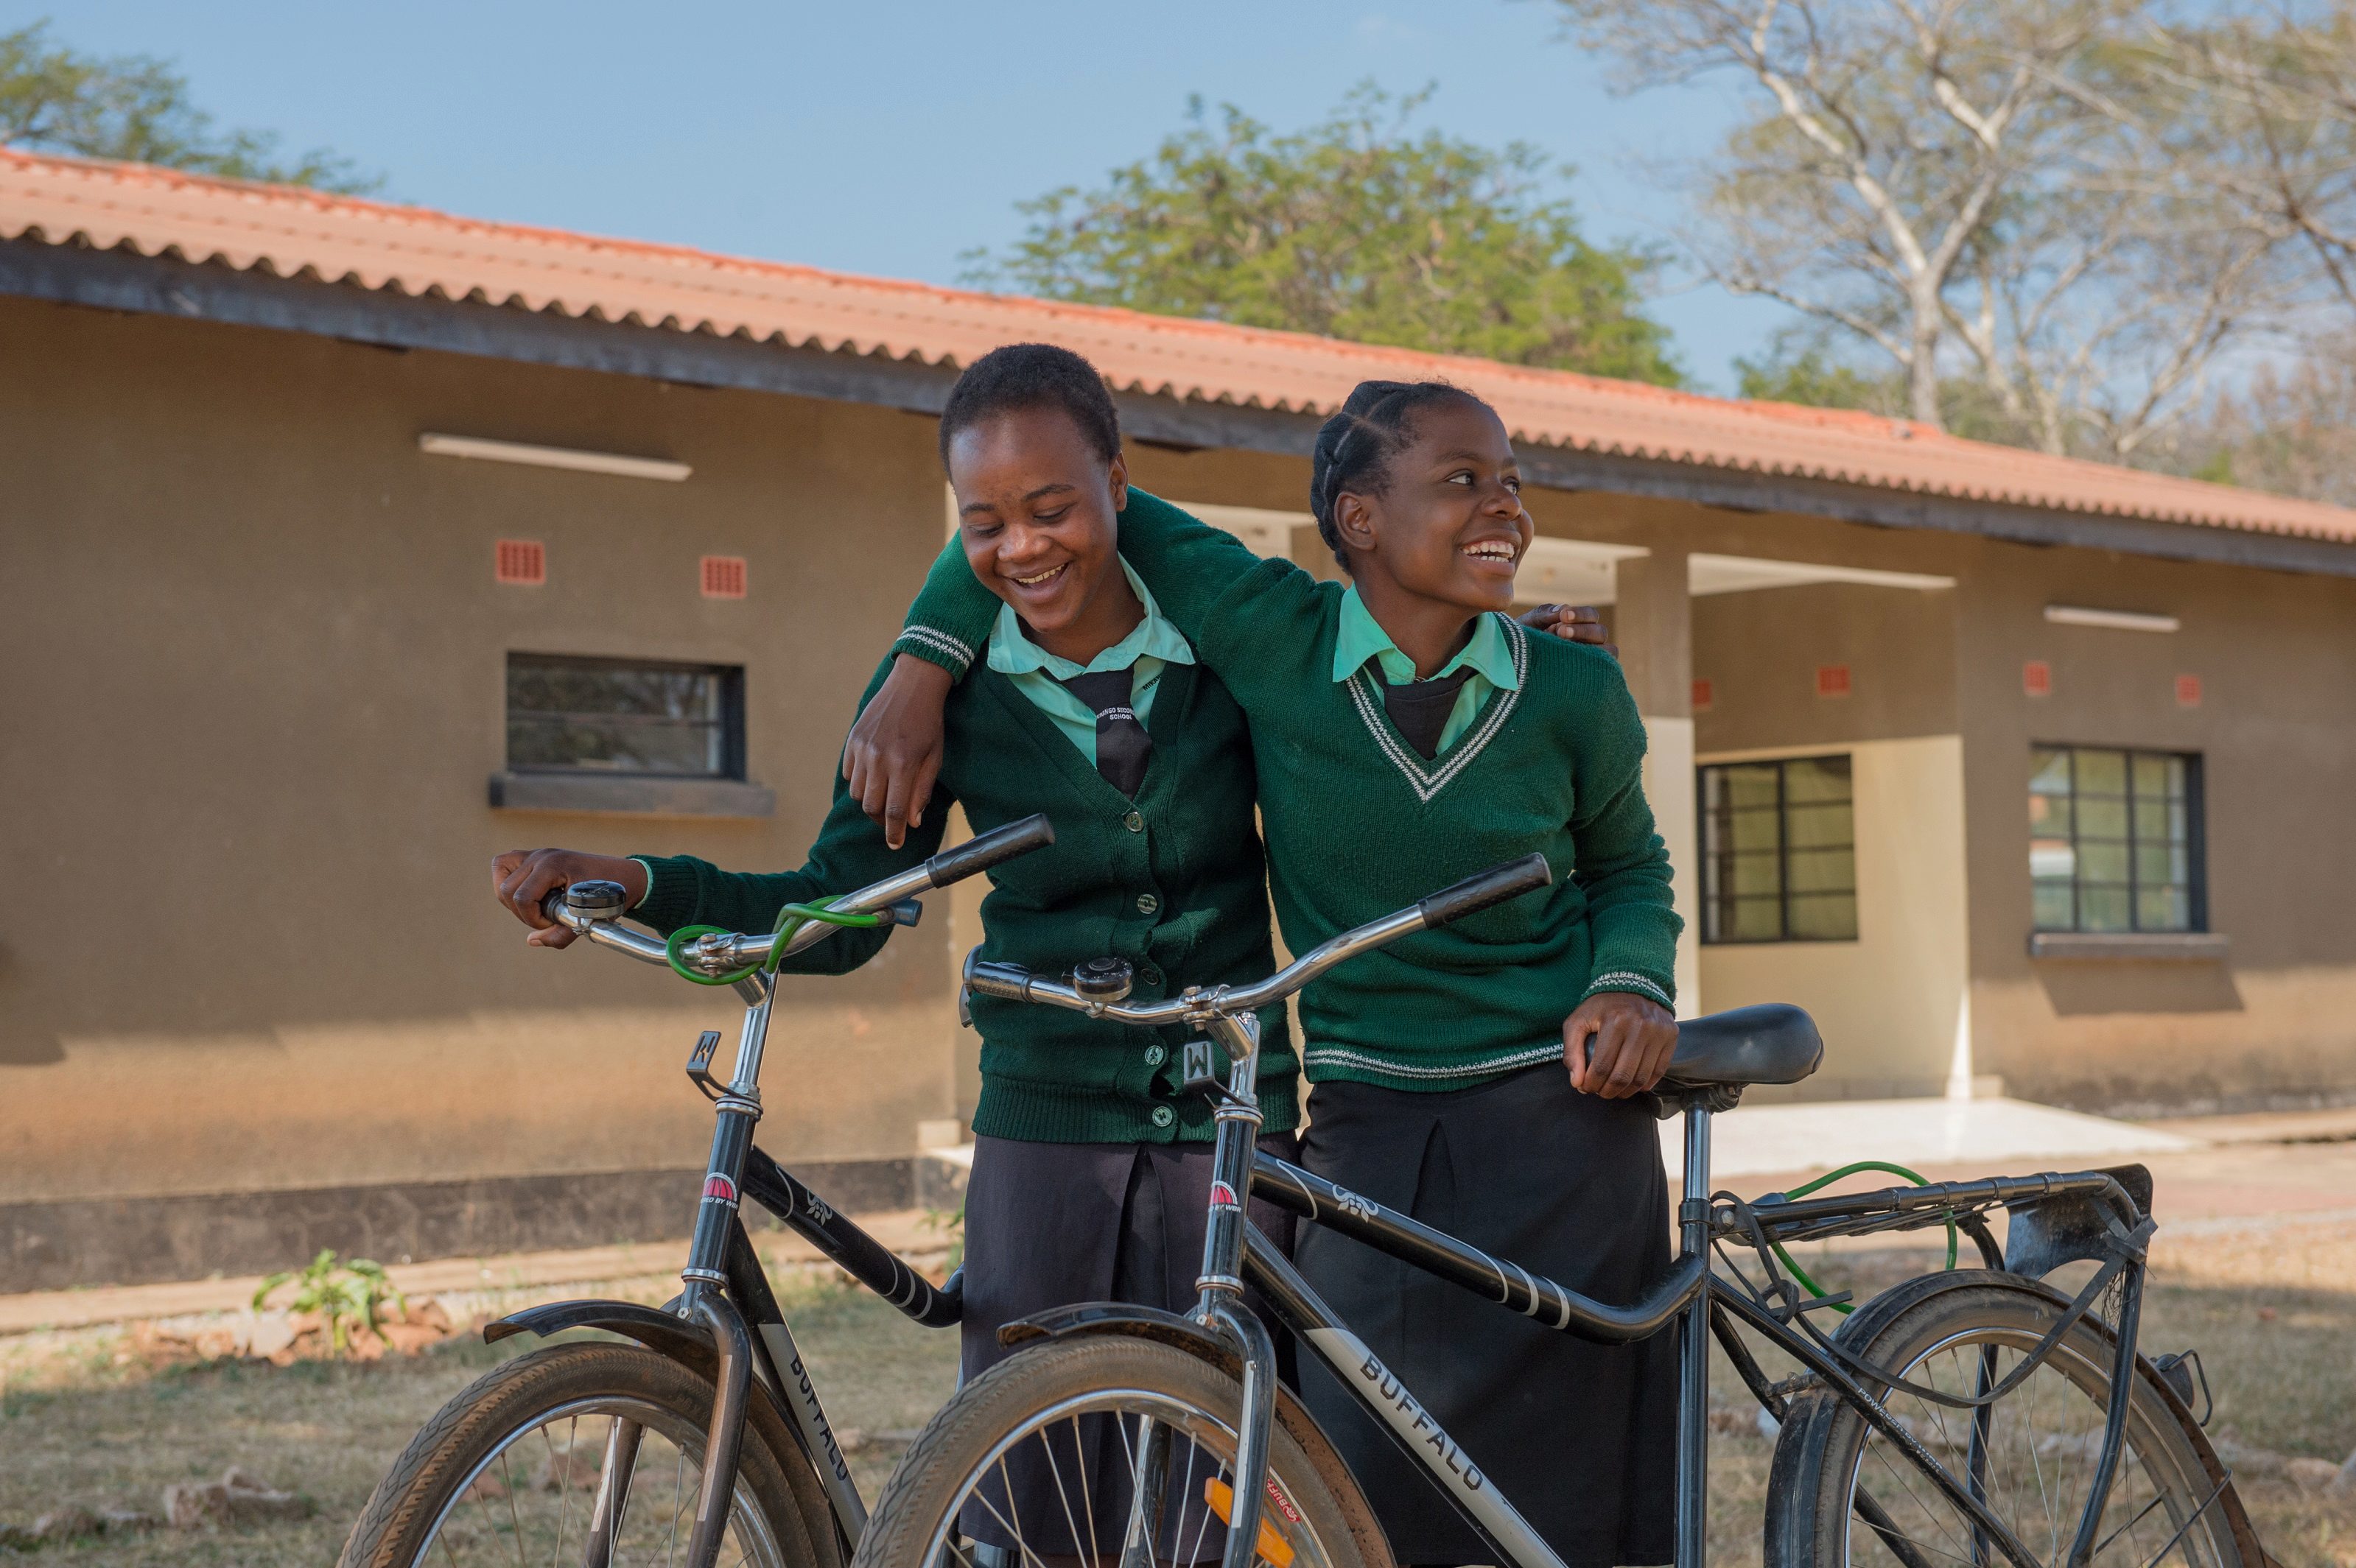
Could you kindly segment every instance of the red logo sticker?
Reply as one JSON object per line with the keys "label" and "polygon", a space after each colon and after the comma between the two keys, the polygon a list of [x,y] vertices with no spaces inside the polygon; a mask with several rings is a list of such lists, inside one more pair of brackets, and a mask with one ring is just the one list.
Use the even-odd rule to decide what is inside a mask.
{"label": "red logo sticker", "polygon": [[1210,1200],[1213,1205],[1232,1208],[1238,1206],[1236,1194],[1226,1182],[1214,1180],[1210,1188]]}
{"label": "red logo sticker", "polygon": [[738,1194],[735,1187],[725,1176],[716,1174],[709,1176],[703,1189],[703,1197],[707,1200],[715,1200],[734,1206],[738,1200]]}

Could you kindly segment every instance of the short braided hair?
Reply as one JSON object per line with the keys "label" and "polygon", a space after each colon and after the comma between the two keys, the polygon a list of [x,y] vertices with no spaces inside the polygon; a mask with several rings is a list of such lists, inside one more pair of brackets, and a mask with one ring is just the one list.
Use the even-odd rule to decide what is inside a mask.
{"label": "short braided hair", "polygon": [[1065,347],[1040,342],[1003,346],[981,356],[958,375],[939,419],[939,453],[946,470],[951,441],[964,430],[1001,413],[1042,407],[1059,409],[1071,418],[1100,456],[1109,464],[1122,450],[1118,413],[1103,377],[1085,357]]}
{"label": "short braided hair", "polygon": [[1346,570],[1350,564],[1334,513],[1338,496],[1346,490],[1379,493],[1387,483],[1389,463],[1413,439],[1415,418],[1422,411],[1451,402],[1465,402],[1485,409],[1490,406],[1475,394],[1441,380],[1410,382],[1369,379],[1355,386],[1343,407],[1320,428],[1312,450],[1311,509],[1322,539]]}

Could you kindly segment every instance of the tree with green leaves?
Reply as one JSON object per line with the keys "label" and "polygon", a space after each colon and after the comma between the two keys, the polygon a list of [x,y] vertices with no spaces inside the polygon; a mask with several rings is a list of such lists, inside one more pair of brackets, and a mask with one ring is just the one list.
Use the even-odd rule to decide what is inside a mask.
{"label": "tree with green leaves", "polygon": [[972,282],[1045,296],[1675,385],[1682,379],[1665,327],[1643,313],[1643,292],[1656,258],[1642,249],[1589,242],[1569,201],[1547,191],[1564,174],[1526,143],[1494,150],[1408,125],[1428,93],[1396,98],[1369,84],[1354,91],[1330,117],[1302,132],[1279,134],[1229,104],[1213,120],[1195,99],[1189,127],[1094,188],[1066,187],[1021,205],[1030,229],[1001,254],[972,253]]}
{"label": "tree with green leaves", "polygon": [[188,81],[166,61],[145,56],[95,57],[51,42],[46,20],[0,35],[0,142],[25,148],[155,165],[242,179],[307,186],[344,193],[364,193],[380,187],[381,177],[362,174],[348,160],[324,149],[311,149],[290,160],[281,160],[275,134],[218,127],[210,114],[194,106]]}

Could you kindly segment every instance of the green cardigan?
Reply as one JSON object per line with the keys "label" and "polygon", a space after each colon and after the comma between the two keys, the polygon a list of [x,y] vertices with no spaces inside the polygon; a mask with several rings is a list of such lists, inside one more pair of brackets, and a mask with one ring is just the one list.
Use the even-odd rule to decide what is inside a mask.
{"label": "green cardigan", "polygon": [[[1302,994],[1303,1061],[1312,1083],[1340,1078],[1410,1090],[1452,1090],[1559,1056],[1561,1020],[1589,995],[1628,990],[1672,1005],[1678,918],[1672,907],[1669,860],[1640,785],[1646,736],[1616,659],[1601,650],[1529,632],[1500,616],[1522,677],[1520,690],[1495,691],[1471,730],[1428,764],[1398,735],[1368,674],[1333,679],[1341,589],[1281,560],[1258,559],[1233,538],[1133,487],[1120,523],[1120,550],[1250,718],[1276,911],[1289,948],[1297,953],[1492,865],[1539,849],[1558,879],[1550,888],[1341,965]],[[937,562],[897,647],[963,674],[958,653],[980,641],[998,606],[953,547]]]}
{"label": "green cardigan", "polygon": [[[977,833],[1043,811],[1056,827],[1055,844],[995,868],[982,905],[984,956],[1053,974],[1105,955],[1131,961],[1138,1001],[1159,1000],[1188,986],[1258,981],[1274,969],[1262,847],[1254,821],[1254,769],[1242,712],[1221,682],[1199,666],[1168,665],[1145,722],[1156,749],[1136,800],[1120,796],[1048,718],[1005,677],[983,667],[956,688],[948,707],[945,761],[931,807],[895,852],[839,779],[831,809],[802,869],[776,874],[730,873],[692,857],[648,858],[653,881],[633,916],[666,933],[691,923],[766,933],[784,903],[849,891],[908,868],[937,850],[948,804],[959,801]],[[983,1136],[1055,1143],[1208,1141],[1215,1129],[1208,1102],[1179,1091],[1180,1051],[1188,1030],[1125,1029],[1055,1008],[977,997],[971,1008],[981,1040],[982,1088],[973,1130]],[[1282,1007],[1263,1012],[1262,1099],[1270,1132],[1295,1126],[1298,1070]],[[891,931],[844,929],[780,965],[796,973],[842,974],[872,959]],[[888,656],[861,702],[863,709],[891,667]]]}

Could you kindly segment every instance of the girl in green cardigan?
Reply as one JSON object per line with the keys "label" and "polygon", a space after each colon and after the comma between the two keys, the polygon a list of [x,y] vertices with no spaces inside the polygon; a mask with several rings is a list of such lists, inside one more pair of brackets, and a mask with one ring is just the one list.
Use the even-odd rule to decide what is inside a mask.
{"label": "girl in green cardigan", "polygon": [[[1478,398],[1442,384],[1366,383],[1321,432],[1313,457],[1311,509],[1353,585],[1322,582],[1132,489],[1119,528],[1122,554],[1249,715],[1277,913],[1295,952],[1500,860],[1540,849],[1558,873],[1549,889],[1343,965],[1302,994],[1303,1061],[1313,1088],[1304,1160],[1323,1175],[1606,1300],[1631,1300],[1668,1265],[1667,1192],[1651,1114],[1633,1095],[1658,1081],[1674,1049],[1673,969],[1676,933],[1667,858],[1640,787],[1644,733],[1616,662],[1602,651],[1526,633],[1508,618],[1515,569],[1534,534],[1505,427]],[[1556,1335],[1312,1226],[1298,1260],[1312,1284],[1407,1381],[1573,1568],[1665,1562],[1672,1555],[1674,1348],[1667,1339],[1609,1349]],[[1303,1390],[1377,1503],[1403,1564],[1478,1562],[1479,1543],[1347,1397],[1316,1372]],[[914,734],[865,742],[906,756],[925,752],[923,694],[957,671],[940,648],[977,637],[989,609],[945,560],[912,613],[889,713]]]}
{"label": "girl in green cardigan", "polygon": [[[982,357],[959,378],[942,417],[941,448],[961,514],[956,569],[993,611],[966,645],[991,649],[948,704],[938,784],[980,831],[1044,810],[1057,829],[1054,846],[994,869],[982,909],[985,956],[1053,972],[1076,951],[1128,958],[1140,998],[1263,977],[1274,969],[1251,753],[1239,709],[1117,554],[1116,520],[1127,495],[1116,411],[1100,376],[1069,351],[1032,344]],[[1178,1088],[1183,1030],[1128,1029],[1068,1013],[976,997],[982,1082],[967,1207],[962,1367],[971,1376],[1004,1354],[996,1334],[1006,1322],[1075,1301],[1114,1298],[1176,1311],[1192,1306],[1206,1205],[1212,1109]],[[571,941],[538,907],[548,890],[583,880],[616,880],[631,891],[634,918],[667,933],[691,923],[766,932],[783,903],[847,891],[913,866],[939,848],[944,809],[887,835],[845,781],[801,869],[774,875],[729,871],[687,856],[611,857],[561,849],[508,852],[494,866],[499,898],[550,948]],[[1296,1065],[1282,1007],[1265,1012],[1264,1147],[1296,1158]],[[782,965],[794,973],[844,973],[876,955],[890,931],[844,930]],[[997,1505],[1012,1517],[1051,1518],[1065,1499],[1027,1455]],[[1123,1477],[1110,1431],[1086,1473]],[[1256,1203],[1254,1220],[1289,1246],[1290,1219]],[[968,1520],[968,1534],[985,1542],[1012,1545],[987,1515]]]}

